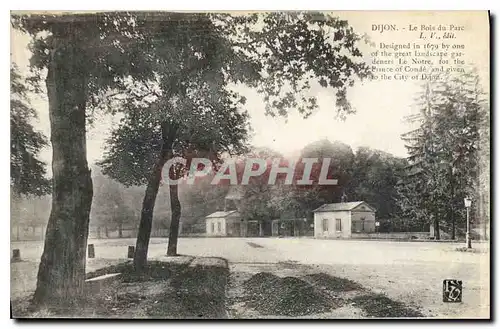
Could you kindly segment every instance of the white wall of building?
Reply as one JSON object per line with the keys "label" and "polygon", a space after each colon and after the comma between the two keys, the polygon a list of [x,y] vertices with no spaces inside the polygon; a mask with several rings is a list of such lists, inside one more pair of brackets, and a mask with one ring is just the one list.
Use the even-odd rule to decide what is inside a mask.
{"label": "white wall of building", "polygon": [[[351,230],[350,211],[337,211],[335,212],[318,212],[314,213],[314,236],[318,238],[349,238],[351,234]],[[336,219],[341,219],[341,231],[337,231],[336,223]],[[328,224],[326,228],[322,227],[325,219]]]}
{"label": "white wall of building", "polygon": [[209,236],[226,236],[226,222],[225,218],[207,218],[206,221],[206,234]]}

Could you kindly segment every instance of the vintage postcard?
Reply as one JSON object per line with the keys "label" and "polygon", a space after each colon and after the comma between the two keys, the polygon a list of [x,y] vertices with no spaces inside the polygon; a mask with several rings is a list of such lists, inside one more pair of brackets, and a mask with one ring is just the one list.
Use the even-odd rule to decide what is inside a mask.
{"label": "vintage postcard", "polygon": [[233,319],[426,319],[490,319],[490,19],[488,11],[176,12],[161,11],[71,12],[12,12],[11,16],[10,117],[11,141],[11,317],[16,318]]}

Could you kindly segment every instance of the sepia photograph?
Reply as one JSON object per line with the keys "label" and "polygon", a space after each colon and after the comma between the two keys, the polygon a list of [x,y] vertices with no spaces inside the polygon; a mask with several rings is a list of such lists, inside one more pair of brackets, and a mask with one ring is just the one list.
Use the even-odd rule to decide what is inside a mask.
{"label": "sepia photograph", "polygon": [[490,274],[490,19],[489,11],[10,11],[10,302],[12,319],[200,319],[327,319],[331,320],[392,319],[491,319]]}

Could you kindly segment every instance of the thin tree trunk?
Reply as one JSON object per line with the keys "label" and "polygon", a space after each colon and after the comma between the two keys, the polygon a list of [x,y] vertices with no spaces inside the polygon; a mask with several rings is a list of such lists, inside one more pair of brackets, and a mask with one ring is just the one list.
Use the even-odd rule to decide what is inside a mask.
{"label": "thin tree trunk", "polygon": [[179,230],[181,211],[181,205],[178,196],[178,185],[172,183],[169,187],[171,207],[171,220],[167,251],[167,256],[177,256],[177,244],[178,240]]}
{"label": "thin tree trunk", "polygon": [[52,207],[46,231],[44,248],[37,277],[37,285],[33,299],[34,305],[55,304],[69,305],[82,295],[84,285],[89,218],[93,193],[91,176],[86,157],[86,119],[85,115],[87,92],[87,81],[86,70],[81,57],[82,51],[68,40],[66,44],[52,52],[46,81],[48,94],[51,129],[51,140],[53,152],[52,163],[53,178]]}
{"label": "thin tree trunk", "polygon": [[[455,218],[452,212],[452,235],[451,239],[454,240],[455,240],[456,236],[456,229]],[[452,211],[453,213],[453,210]]]}
{"label": "thin tree trunk", "polygon": [[177,126],[170,122],[164,122],[162,125],[162,136],[163,142],[162,149],[156,162],[153,167],[151,175],[148,182],[142,206],[141,214],[141,218],[137,235],[136,248],[134,256],[134,266],[137,271],[143,271],[147,263],[147,256],[152,227],[153,213],[156,199],[162,176],[163,165],[172,157],[172,147],[177,131]]}
{"label": "thin tree trunk", "polygon": [[435,238],[436,240],[440,240],[440,231],[439,220],[437,216],[434,222],[435,222]]}
{"label": "thin tree trunk", "polygon": [[147,256],[152,227],[153,213],[156,199],[160,185],[162,168],[165,162],[160,158],[154,166],[153,171],[148,183],[142,205],[141,218],[139,226],[134,257],[134,266],[137,271],[142,271],[145,267],[147,263]]}
{"label": "thin tree trunk", "polygon": [[[484,238],[485,240],[489,240],[489,236],[488,231],[489,220],[487,219],[486,221],[485,219],[484,226]],[[489,216],[487,217],[489,218]]]}
{"label": "thin tree trunk", "polygon": [[106,238],[109,238],[109,230],[107,225],[104,226],[105,230],[105,234]]}
{"label": "thin tree trunk", "polygon": [[118,224],[119,238],[123,238],[123,223],[120,223]]}
{"label": "thin tree trunk", "polygon": [[451,224],[451,239],[454,240],[455,238],[455,225],[453,216],[453,212],[451,200],[448,206],[447,214],[448,218],[447,219],[447,223],[448,225]]}
{"label": "thin tree trunk", "polygon": [[449,170],[450,180],[450,202],[449,207],[450,217],[450,221],[452,226],[452,230],[451,239],[455,241],[456,235],[456,229],[454,211],[454,203],[453,205],[454,197],[454,189],[453,172],[453,168],[454,167],[450,166],[450,172]]}

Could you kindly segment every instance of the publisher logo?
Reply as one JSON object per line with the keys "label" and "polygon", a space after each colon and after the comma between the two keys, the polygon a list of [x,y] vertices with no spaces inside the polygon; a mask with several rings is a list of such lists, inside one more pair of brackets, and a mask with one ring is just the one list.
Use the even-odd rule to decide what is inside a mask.
{"label": "publisher logo", "polygon": [[462,302],[462,281],[460,280],[456,280],[446,279],[444,280],[443,281],[443,302],[447,302],[456,303]]}

